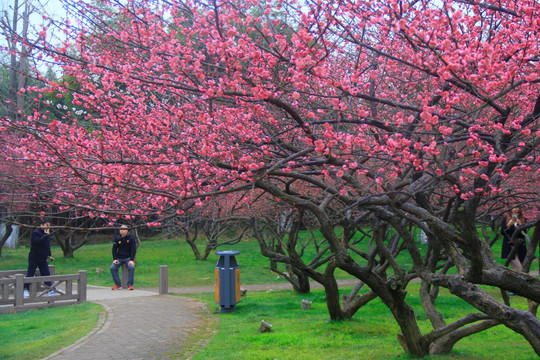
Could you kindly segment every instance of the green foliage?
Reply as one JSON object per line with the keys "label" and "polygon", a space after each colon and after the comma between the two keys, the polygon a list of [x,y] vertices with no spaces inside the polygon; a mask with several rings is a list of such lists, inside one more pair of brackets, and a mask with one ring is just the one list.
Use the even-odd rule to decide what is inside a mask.
{"label": "green foliage", "polygon": [[[73,343],[93,329],[98,320],[99,314],[102,310],[101,306],[91,303],[84,303],[70,306],[51,308],[12,314],[0,314],[0,358],[5,360],[16,359],[41,359],[54,352]],[[73,317],[75,312],[77,316]]]}

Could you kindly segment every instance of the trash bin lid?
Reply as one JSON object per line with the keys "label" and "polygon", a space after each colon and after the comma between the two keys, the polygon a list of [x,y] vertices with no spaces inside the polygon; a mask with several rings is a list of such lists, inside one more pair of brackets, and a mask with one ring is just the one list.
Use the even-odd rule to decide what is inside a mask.
{"label": "trash bin lid", "polygon": [[217,251],[215,254],[219,256],[232,256],[240,254],[240,252],[235,250],[227,250],[223,251]]}

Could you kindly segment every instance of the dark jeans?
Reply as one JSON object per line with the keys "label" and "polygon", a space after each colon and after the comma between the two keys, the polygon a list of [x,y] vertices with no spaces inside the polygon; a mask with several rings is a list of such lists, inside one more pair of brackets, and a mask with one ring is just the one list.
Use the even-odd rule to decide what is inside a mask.
{"label": "dark jeans", "polygon": [[121,286],[121,281],[119,277],[119,273],[118,269],[125,263],[128,264],[128,282],[127,286],[133,286],[134,280],[134,273],[135,267],[131,265],[129,265],[130,258],[124,258],[122,259],[116,259],[118,260],[118,264],[116,264],[112,263],[110,269],[115,285],[120,286]]}
{"label": "dark jeans", "polygon": [[[34,277],[37,268],[39,268],[40,274],[42,276],[49,276],[50,274],[47,260],[38,260],[38,261],[29,258],[28,261],[28,268],[26,277]],[[30,285],[29,283],[25,283],[24,286],[25,289],[28,290]],[[44,283],[50,287],[53,283],[48,281]]]}

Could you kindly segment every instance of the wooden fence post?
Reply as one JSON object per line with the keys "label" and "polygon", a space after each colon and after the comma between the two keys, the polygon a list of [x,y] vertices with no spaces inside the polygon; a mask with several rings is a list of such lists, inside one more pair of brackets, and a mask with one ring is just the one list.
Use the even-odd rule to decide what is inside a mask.
{"label": "wooden fence post", "polygon": [[23,304],[24,297],[23,293],[24,289],[24,275],[22,274],[16,274],[15,277],[15,306],[22,306]]}
{"label": "wooden fence post", "polygon": [[168,294],[168,266],[166,265],[161,265],[159,269],[159,295]]}
{"label": "wooden fence post", "polygon": [[123,263],[122,266],[122,281],[121,286],[123,289],[127,289],[128,278],[129,268],[127,264],[128,263]]}
{"label": "wooden fence post", "polygon": [[82,303],[87,301],[87,273],[85,270],[81,270],[77,273],[79,274],[78,289],[77,288],[78,294],[78,302]]}

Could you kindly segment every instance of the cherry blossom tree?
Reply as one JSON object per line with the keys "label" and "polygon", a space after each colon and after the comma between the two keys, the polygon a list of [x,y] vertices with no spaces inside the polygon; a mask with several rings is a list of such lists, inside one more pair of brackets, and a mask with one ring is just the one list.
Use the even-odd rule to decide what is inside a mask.
{"label": "cherry blossom tree", "polygon": [[[299,256],[286,256],[281,259],[324,284],[331,318],[349,318],[365,302],[377,295],[388,308],[400,326],[399,340],[405,350],[417,355],[447,351],[462,337],[501,324],[521,334],[540,356],[540,324],[532,313],[520,310],[489,295],[481,286],[490,285],[540,302],[540,281],[525,273],[518,273],[496,262],[489,242],[479,236],[476,225],[488,216],[498,217],[512,206],[525,205],[529,221],[521,228],[538,227],[539,122],[540,6],[536,0],[485,2],[464,0],[428,1],[226,1],[143,1],[104,1],[105,7],[67,0],[78,20],[67,24],[62,45],[42,44],[42,52],[52,55],[77,85],[72,104],[88,110],[83,122],[70,114],[55,120],[39,109],[18,123],[3,122],[2,131],[16,126],[29,134],[12,148],[19,155],[11,160],[45,183],[51,199],[62,211],[71,209],[102,217],[139,216],[155,226],[163,219],[184,215],[187,204],[201,206],[213,197],[238,192],[251,196],[260,192],[307,214],[315,220],[331,254],[324,271],[318,272]],[[440,286],[474,306],[478,312],[448,324],[434,302]],[[333,271],[338,268],[356,277],[372,291],[366,298],[353,293],[341,304]],[[409,282],[420,278],[422,305],[434,329],[422,334],[406,296]],[[71,83],[50,82],[48,87],[25,89],[42,95],[54,92],[58,98],[72,92]],[[367,253],[355,246],[354,232],[370,228],[363,238],[376,245]],[[419,227],[428,235],[427,249],[421,248],[413,236]],[[397,254],[407,254],[411,265],[396,260]]]}
{"label": "cherry blossom tree", "polygon": [[[244,237],[249,227],[249,218],[242,215],[242,208],[246,201],[241,194],[236,193],[225,196],[216,196],[206,201],[202,206],[198,207],[178,221],[186,240],[191,247],[196,259],[201,260],[207,260],[209,255],[224,245],[234,245],[239,243]],[[197,244],[197,239],[199,244],[204,241],[202,255]],[[198,239],[198,235],[202,233],[205,239]]]}

